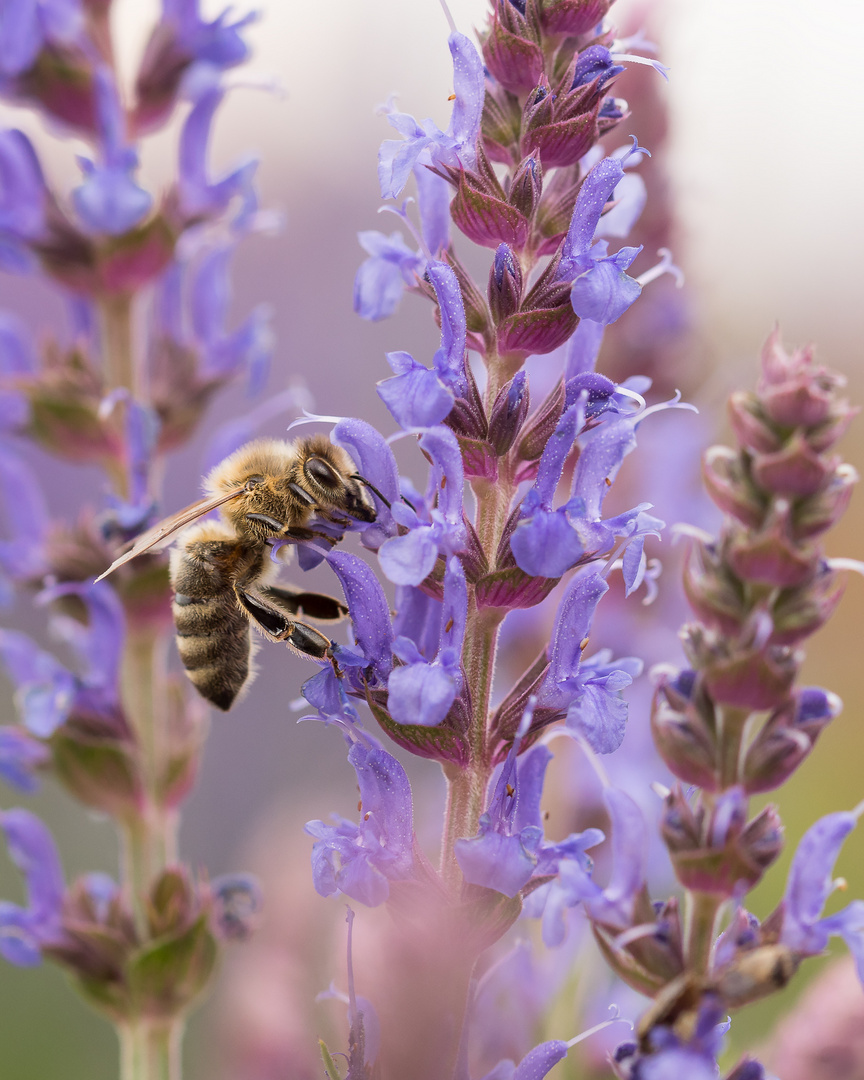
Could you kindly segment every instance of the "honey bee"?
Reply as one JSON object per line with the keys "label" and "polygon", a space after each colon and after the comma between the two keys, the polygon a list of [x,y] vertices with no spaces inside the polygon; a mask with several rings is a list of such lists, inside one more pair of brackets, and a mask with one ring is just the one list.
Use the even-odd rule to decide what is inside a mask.
{"label": "honey bee", "polygon": [[[279,569],[270,557],[269,540],[305,541],[326,535],[309,527],[312,516],[345,527],[348,518],[371,523],[377,514],[364,488],[372,486],[357,473],[349,455],[320,435],[289,442],[262,438],[243,446],[215,467],[205,480],[207,496],[147,531],[99,579],[141,554],[175,537],[170,559],[170,576],[174,594],[172,608],[179,654],[190,680],[202,696],[222,710],[228,710],[249,680],[253,645],[250,624],[271,641],[283,641],[299,652],[318,659],[327,657],[331,640],[297,616],[336,622],[348,613],[344,605],[333,597],[273,584]],[[196,520],[218,507],[222,521]]]}

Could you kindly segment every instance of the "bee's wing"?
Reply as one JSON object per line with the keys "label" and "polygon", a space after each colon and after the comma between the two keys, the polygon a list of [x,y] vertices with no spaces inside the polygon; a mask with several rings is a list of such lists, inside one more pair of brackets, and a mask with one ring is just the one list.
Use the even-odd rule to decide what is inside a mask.
{"label": "bee's wing", "polygon": [[130,549],[113,562],[111,566],[95,580],[102,580],[124,564],[163,542],[185,526],[212,510],[244,493],[245,488],[239,488],[226,494],[215,495],[192,504],[174,515],[165,519],[137,538]]}

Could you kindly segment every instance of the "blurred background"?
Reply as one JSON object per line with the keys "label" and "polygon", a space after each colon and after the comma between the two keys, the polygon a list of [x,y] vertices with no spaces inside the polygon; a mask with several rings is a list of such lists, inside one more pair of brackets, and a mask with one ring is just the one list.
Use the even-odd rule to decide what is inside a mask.
{"label": "blurred background", "polygon": [[[669,85],[649,71],[668,107],[669,140],[664,152],[675,213],[675,259],[686,271],[692,325],[680,381],[702,416],[682,423],[681,454],[692,469],[701,446],[725,436],[724,399],[729,390],[755,381],[757,352],[776,320],[788,345],[817,341],[820,358],[848,375],[851,399],[864,402],[864,292],[857,263],[864,231],[863,154],[857,122],[864,104],[860,58],[864,9],[856,0],[716,0],[618,3],[611,14],[628,33],[645,24],[670,70]],[[247,239],[233,262],[235,320],[263,300],[273,306],[276,350],[268,394],[301,384],[320,413],[359,415],[389,431],[393,426],[373,389],[389,373],[383,353],[404,348],[428,364],[439,340],[427,303],[409,296],[387,323],[365,324],[351,312],[352,282],[363,253],[355,240],[358,229],[394,230],[396,222],[378,217],[377,147],[391,130],[373,108],[396,90],[402,110],[446,124],[452,77],[444,16],[435,0],[331,0],[324,6],[293,0],[260,0],[261,19],[249,31],[255,58],[229,78],[236,85],[219,114],[210,160],[217,173],[248,152],[261,156],[261,203],[285,215],[281,233]],[[324,923],[341,919],[341,906],[314,898],[301,823],[336,810],[350,816],[357,796],[338,734],[315,724],[296,725],[292,704],[311,668],[278,648],[261,649],[261,673],[250,694],[228,716],[214,716],[198,787],[187,805],[180,842],[185,860],[214,874],[248,868],[270,878],[270,917],[278,921],[281,942],[317,971],[311,994],[327,986],[342,931],[331,945]],[[116,1075],[114,1034],[77,1002],[54,967],[22,971],[0,966],[0,1078],[12,1080],[96,1080]],[[864,584],[853,578],[837,618],[811,642],[803,681],[828,686],[846,701],[845,712],[779,800],[790,843],[821,813],[852,806],[864,797],[861,662]],[[225,1042],[250,1025],[288,1037],[292,1023],[286,988],[294,976],[287,963],[250,954],[235,959],[249,989],[245,1000],[219,988],[193,1020],[187,1047],[188,1077],[246,1080],[226,1055]],[[115,870],[116,846],[110,825],[81,812],[49,786],[32,804],[54,827],[68,876],[90,869]],[[204,432],[172,462],[165,512],[196,497],[206,443],[218,425],[255,405],[234,392],[217,402]],[[36,141],[51,182],[67,193],[77,179],[74,156],[84,145],[58,138],[25,111],[2,108],[2,124],[22,127]],[[1,275],[0,306],[16,310],[44,335],[63,327],[63,310],[44,285]],[[152,0],[113,0],[123,62],[131,67],[159,10]],[[43,474],[57,514],[73,514],[86,485],[98,500],[100,478],[45,458]],[[168,183],[174,166],[177,126],[144,147],[143,178],[154,192]],[[864,499],[859,495],[841,528],[829,537],[829,554],[863,558]],[[743,1046],[765,1033],[774,1012],[790,1005],[794,990],[736,1020],[735,1041]],[[850,880],[850,895],[864,895],[864,840],[853,834],[837,870]],[[463,32],[485,21],[486,0],[449,0],[457,25]],[[443,792],[433,766],[413,771],[420,805],[438,806]],[[782,890],[788,853],[753,903],[765,915]],[[864,425],[859,424],[844,444],[846,459],[864,469]],[[5,857],[0,864],[0,896],[18,898],[20,885]],[[21,604],[9,622],[34,631],[41,621]],[[657,483],[658,515],[678,520],[661,502],[668,484]],[[325,1006],[337,1032],[344,1021],[341,1005]],[[324,1030],[297,1031],[311,1047]],[[615,94],[632,99],[627,72]],[[279,436],[293,414],[265,429]],[[297,910],[295,941],[285,910]],[[647,717],[634,709],[630,725],[645,725]],[[611,140],[614,147],[625,141],[626,124]],[[680,429],[665,423],[673,448]],[[203,3],[212,17],[223,5]]]}

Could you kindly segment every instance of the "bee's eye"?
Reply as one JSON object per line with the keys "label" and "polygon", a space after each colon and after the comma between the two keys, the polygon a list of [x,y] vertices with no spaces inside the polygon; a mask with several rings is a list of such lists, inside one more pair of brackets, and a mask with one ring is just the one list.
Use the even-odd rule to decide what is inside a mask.
{"label": "bee's eye", "polygon": [[322,487],[332,489],[340,487],[342,482],[337,472],[324,460],[318,457],[310,457],[304,465],[304,471],[307,477]]}

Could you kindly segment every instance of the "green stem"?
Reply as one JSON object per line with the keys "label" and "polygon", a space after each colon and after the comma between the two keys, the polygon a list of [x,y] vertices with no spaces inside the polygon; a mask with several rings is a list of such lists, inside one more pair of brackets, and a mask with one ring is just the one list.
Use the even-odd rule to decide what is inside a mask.
{"label": "green stem", "polygon": [[720,776],[720,788],[724,791],[740,782],[741,754],[743,738],[750,711],[745,709],[737,709],[723,706],[722,711],[719,743],[721,747]]}
{"label": "green stem", "polygon": [[120,1025],[119,1030],[121,1049],[121,1067],[120,1080],[181,1080],[181,1065],[180,1048],[184,1024],[182,1018],[171,1022],[153,1022],[141,1021]]}
{"label": "green stem", "polygon": [[118,294],[103,298],[99,304],[103,361],[103,371],[106,390],[124,388],[134,393],[136,389],[135,382],[135,370],[133,348],[132,294]]}
{"label": "green stem", "polygon": [[687,891],[685,903],[685,933],[686,937],[685,950],[686,964],[688,971],[698,974],[707,974],[710,968],[711,954],[715,936],[715,926],[722,899],[714,894]]}

